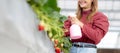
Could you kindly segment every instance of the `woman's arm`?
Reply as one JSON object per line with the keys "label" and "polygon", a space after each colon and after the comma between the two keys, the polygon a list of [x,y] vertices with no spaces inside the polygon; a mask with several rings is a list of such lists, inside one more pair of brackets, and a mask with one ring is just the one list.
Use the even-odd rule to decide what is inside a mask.
{"label": "woman's arm", "polygon": [[82,32],[89,38],[94,41],[95,41],[95,44],[99,43],[100,41],[104,36],[108,30],[109,24],[107,17],[104,15],[100,16],[99,16],[95,18],[93,22],[92,27],[89,26],[89,24],[84,24],[83,29],[82,27]]}
{"label": "woman's arm", "polygon": [[64,27],[63,28],[64,34],[65,36],[69,36],[70,34],[70,30],[69,29],[71,25],[71,21],[69,20],[65,20],[64,23]]}

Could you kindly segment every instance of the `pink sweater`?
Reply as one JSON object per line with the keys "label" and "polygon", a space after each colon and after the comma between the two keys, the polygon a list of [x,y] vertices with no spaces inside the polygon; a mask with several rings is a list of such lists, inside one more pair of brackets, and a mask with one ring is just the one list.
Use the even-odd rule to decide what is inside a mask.
{"label": "pink sweater", "polygon": [[[98,44],[104,36],[108,30],[109,24],[108,19],[103,13],[99,12],[96,13],[92,18],[92,22],[86,22],[86,16],[92,11],[88,10],[90,11],[86,11],[82,12],[82,17],[80,21],[84,23],[84,25],[82,29],[81,27],[82,33],[82,38],[74,40],[70,40],[73,42],[83,42],[87,43]],[[68,20],[67,19],[64,23],[64,28],[68,28],[69,29],[71,25],[71,22]],[[68,29],[68,32],[65,32],[65,36],[69,36],[70,34]]]}

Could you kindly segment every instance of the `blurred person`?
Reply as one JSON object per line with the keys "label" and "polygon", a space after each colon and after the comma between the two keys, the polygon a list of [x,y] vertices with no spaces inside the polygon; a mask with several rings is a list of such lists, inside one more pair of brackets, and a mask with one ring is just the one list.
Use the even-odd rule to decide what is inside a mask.
{"label": "blurred person", "polygon": [[82,35],[82,37],[77,39],[71,39],[72,45],[72,47],[70,49],[70,53],[97,53],[97,49],[96,45],[98,44],[108,31],[109,24],[107,16],[103,14],[104,13],[98,11],[98,0],[78,0],[78,6],[77,10],[76,15],[75,17],[71,16],[70,15],[68,19],[64,21],[64,30],[66,38],[68,36],[70,36],[70,28],[72,24],[76,24],[79,25]]}

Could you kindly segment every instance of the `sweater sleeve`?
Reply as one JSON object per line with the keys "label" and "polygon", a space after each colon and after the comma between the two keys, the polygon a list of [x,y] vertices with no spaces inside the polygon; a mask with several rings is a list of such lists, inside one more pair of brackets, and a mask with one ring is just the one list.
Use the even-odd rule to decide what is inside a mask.
{"label": "sweater sleeve", "polygon": [[71,24],[70,20],[65,20],[64,23],[64,31],[65,29],[64,34],[65,36],[69,36],[70,34],[70,30],[69,29],[71,25]]}
{"label": "sweater sleeve", "polygon": [[91,24],[84,24],[84,27],[83,25],[82,31],[87,37],[95,42],[95,44],[99,43],[100,41],[104,36],[108,30],[109,24],[108,20],[106,16],[102,14],[103,15],[95,16],[97,17],[93,18],[93,22],[92,27],[88,26]]}

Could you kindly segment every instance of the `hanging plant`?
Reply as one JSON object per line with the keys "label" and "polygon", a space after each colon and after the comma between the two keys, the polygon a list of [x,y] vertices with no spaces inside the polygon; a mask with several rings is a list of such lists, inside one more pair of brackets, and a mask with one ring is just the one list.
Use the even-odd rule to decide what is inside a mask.
{"label": "hanging plant", "polygon": [[64,20],[66,19],[66,17],[60,14],[60,9],[57,5],[57,0],[28,0],[28,2],[32,8],[35,13],[36,13],[37,17],[40,21],[40,24],[39,22],[38,27],[39,31],[43,31],[43,30],[47,32],[48,36],[51,40],[52,41],[54,42],[54,46],[56,53],[59,53],[63,51],[65,53],[69,53],[69,50],[71,46],[71,44],[68,37],[64,37],[64,33],[62,28]]}

